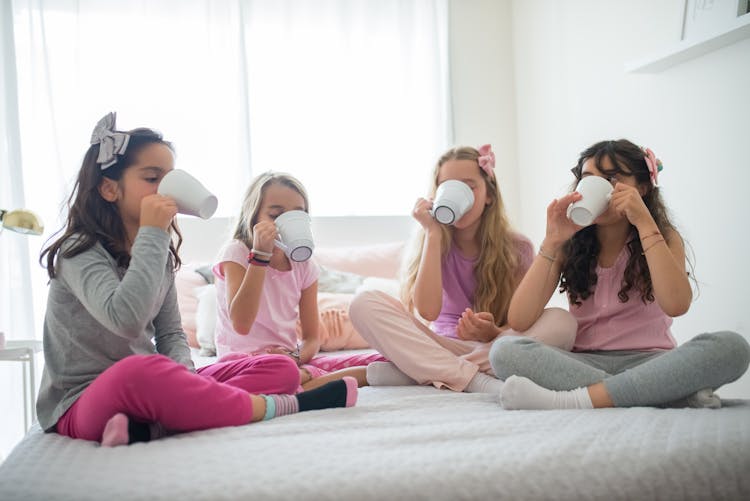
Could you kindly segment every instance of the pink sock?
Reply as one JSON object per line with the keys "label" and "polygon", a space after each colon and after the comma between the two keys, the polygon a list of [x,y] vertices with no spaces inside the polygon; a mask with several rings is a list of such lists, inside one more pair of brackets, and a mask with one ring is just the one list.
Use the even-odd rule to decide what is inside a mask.
{"label": "pink sock", "polygon": [[122,445],[127,445],[129,442],[129,436],[128,427],[129,421],[127,416],[122,413],[117,413],[108,420],[106,424],[102,435],[101,444],[102,446],[111,447]]}

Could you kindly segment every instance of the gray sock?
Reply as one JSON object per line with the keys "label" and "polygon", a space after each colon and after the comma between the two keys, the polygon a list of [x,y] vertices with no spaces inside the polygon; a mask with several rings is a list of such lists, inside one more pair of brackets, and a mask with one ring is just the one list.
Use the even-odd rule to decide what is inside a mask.
{"label": "gray sock", "polygon": [[391,362],[373,362],[368,365],[366,371],[366,377],[370,386],[395,386],[418,385],[416,381],[401,371],[396,365]]}

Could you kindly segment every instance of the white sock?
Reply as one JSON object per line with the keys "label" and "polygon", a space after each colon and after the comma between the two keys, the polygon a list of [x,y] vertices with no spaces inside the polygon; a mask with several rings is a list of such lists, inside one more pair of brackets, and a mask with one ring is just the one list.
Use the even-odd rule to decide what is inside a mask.
{"label": "white sock", "polygon": [[567,391],[556,391],[543,388],[525,377],[511,376],[506,381],[500,396],[500,401],[503,407],[508,410],[521,409],[592,409],[593,407],[587,388],[583,387]]}
{"label": "white sock", "polygon": [[469,382],[463,391],[470,393],[489,393],[498,395],[503,391],[504,382],[494,377],[488,375],[479,371],[475,375]]}
{"label": "white sock", "polygon": [[693,408],[707,408],[716,409],[721,408],[721,400],[719,396],[715,394],[711,388],[706,388],[699,391],[687,398],[687,406]]}
{"label": "white sock", "polygon": [[391,362],[373,362],[368,365],[366,371],[366,378],[369,385],[374,386],[396,386],[417,385],[418,383],[399,369],[396,365]]}

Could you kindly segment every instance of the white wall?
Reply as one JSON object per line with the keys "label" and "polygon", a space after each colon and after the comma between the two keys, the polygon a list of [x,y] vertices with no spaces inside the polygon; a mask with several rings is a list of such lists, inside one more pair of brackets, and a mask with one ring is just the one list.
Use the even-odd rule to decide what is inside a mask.
{"label": "white wall", "polygon": [[453,107],[454,143],[460,145],[479,146],[486,143],[492,144],[496,157],[496,173],[510,220],[517,225],[520,221],[520,209],[516,122],[515,89],[513,66],[511,1],[507,0],[451,0],[450,5],[450,36],[451,94]]}
{"label": "white wall", "polygon": [[[750,279],[747,255],[749,249],[747,191],[750,181],[750,142],[747,134],[750,123],[750,40],[745,40],[655,74],[625,73],[624,64],[651,55],[678,41],[683,2],[679,0],[660,1],[570,0],[563,2],[520,0],[512,4],[513,43],[517,97],[521,227],[538,245],[544,234],[545,208],[551,199],[564,192],[572,178],[569,171],[581,150],[598,140],[624,138],[652,148],[663,161],[666,169],[660,175],[663,193],[678,227],[693,249],[701,293],[686,316],[676,319],[672,330],[679,343],[705,331],[735,330],[750,340],[750,312],[747,289]],[[750,398],[750,374],[720,390],[720,396]]]}

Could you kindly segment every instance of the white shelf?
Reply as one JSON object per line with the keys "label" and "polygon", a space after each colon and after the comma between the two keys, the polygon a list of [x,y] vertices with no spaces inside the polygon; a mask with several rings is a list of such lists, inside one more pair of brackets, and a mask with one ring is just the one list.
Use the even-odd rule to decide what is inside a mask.
{"label": "white shelf", "polygon": [[[680,63],[734,43],[750,36],[750,14],[746,14],[735,19],[730,24],[720,31],[695,40],[684,40],[659,54],[640,60],[628,63],[624,66],[627,72],[638,73],[652,73],[659,72]],[[750,54],[747,60],[750,61]]]}

